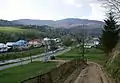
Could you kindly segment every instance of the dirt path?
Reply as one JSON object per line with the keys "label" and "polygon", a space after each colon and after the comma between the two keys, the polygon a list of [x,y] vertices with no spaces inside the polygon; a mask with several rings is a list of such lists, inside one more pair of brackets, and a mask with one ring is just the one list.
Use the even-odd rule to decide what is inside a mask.
{"label": "dirt path", "polygon": [[74,83],[114,83],[112,82],[111,82],[107,75],[106,75],[104,71],[103,73],[102,67],[99,65],[95,63],[91,62],[90,61],[88,66],[89,67],[87,67],[81,71],[81,72],[77,78]]}
{"label": "dirt path", "polygon": [[65,63],[66,62],[68,61],[66,60],[62,60],[59,59],[55,60],[48,60],[52,62],[57,62],[61,64]]}

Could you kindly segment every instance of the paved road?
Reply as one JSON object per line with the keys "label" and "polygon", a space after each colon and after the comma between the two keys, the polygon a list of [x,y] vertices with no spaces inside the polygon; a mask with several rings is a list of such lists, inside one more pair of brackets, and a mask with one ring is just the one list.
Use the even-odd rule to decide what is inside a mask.
{"label": "paved road", "polygon": [[[11,60],[7,60],[3,62],[4,61],[0,61],[0,65],[2,65],[12,63],[16,63],[21,61],[22,59],[23,61],[31,59],[31,57],[34,58],[36,58],[46,55],[47,54],[46,53],[43,53],[41,54],[36,55],[30,57],[31,56],[28,57],[20,58]],[[58,50],[59,51],[65,49],[63,48],[59,49],[55,50],[56,51],[51,51],[47,53],[48,54],[51,54],[57,52],[57,51]]]}
{"label": "paved road", "polygon": [[[45,56],[45,53],[39,55],[36,55],[36,56],[32,56],[33,59],[32,59],[32,61],[44,61],[45,57],[49,59],[50,58],[50,56],[53,56],[54,55],[54,56],[57,56],[62,54],[71,50],[71,47],[68,48],[64,50],[60,51],[56,53],[53,53],[53,54],[49,54]],[[31,60],[22,61],[22,62],[20,61],[17,63],[6,65],[5,66],[0,66],[0,70],[3,70],[12,67],[21,65],[21,64],[24,65],[24,64],[27,64],[31,62]],[[24,60],[29,58],[30,59],[30,57],[27,57],[27,58],[23,58]],[[36,56],[37,56],[37,57]],[[36,58],[35,58],[36,57]],[[20,59],[19,59],[20,60]]]}

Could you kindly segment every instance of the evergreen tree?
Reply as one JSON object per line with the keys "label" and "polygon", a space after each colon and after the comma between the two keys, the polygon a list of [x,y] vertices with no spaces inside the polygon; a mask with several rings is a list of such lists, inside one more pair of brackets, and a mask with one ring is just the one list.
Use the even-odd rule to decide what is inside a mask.
{"label": "evergreen tree", "polygon": [[110,14],[109,12],[108,17],[105,21],[104,19],[105,24],[103,28],[101,37],[100,38],[100,42],[102,46],[104,52],[108,54],[109,54],[116,45],[119,39],[119,30],[120,30],[116,20],[115,19],[114,15],[111,13]]}

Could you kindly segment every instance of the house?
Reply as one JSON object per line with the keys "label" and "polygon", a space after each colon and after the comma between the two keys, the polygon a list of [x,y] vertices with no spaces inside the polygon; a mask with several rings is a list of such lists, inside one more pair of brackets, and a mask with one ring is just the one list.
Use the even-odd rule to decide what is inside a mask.
{"label": "house", "polygon": [[54,38],[56,39],[52,39],[57,43],[60,43],[61,41],[61,39],[59,38]]}
{"label": "house", "polygon": [[11,48],[9,47],[3,43],[0,43],[0,52],[6,52]]}
{"label": "house", "polygon": [[42,43],[43,43],[44,46],[46,44],[49,45],[51,44],[51,39],[49,38],[44,38]]}
{"label": "house", "polygon": [[99,45],[99,38],[93,38],[93,41],[95,45]]}
{"label": "house", "polygon": [[36,47],[40,47],[42,44],[42,39],[32,39],[34,40],[30,40],[27,44],[30,46]]}
{"label": "house", "polygon": [[87,48],[91,48],[95,46],[93,41],[89,41],[85,43],[84,47]]}
{"label": "house", "polygon": [[61,40],[60,38],[44,38],[43,41],[43,45],[49,50],[54,50],[58,48],[61,48],[62,45]]}
{"label": "house", "polygon": [[96,45],[99,45],[99,41],[94,41],[95,46]]}
{"label": "house", "polygon": [[61,39],[59,38],[52,39],[48,38],[44,38],[43,41],[44,45],[45,43],[49,45],[50,43],[51,45],[51,40],[55,41],[57,43],[61,43]]}
{"label": "house", "polygon": [[90,40],[85,43],[85,47],[88,48],[97,47],[95,46],[99,45],[99,39],[97,38],[92,38],[94,39]]}

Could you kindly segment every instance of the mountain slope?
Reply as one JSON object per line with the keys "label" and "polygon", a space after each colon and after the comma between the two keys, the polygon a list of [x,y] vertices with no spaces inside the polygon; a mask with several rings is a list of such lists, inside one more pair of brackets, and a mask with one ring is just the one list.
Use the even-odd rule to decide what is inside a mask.
{"label": "mountain slope", "polygon": [[39,26],[44,25],[48,25],[54,23],[54,21],[50,20],[38,20],[26,19],[22,19],[18,20],[13,20],[12,22],[16,24],[31,25],[38,25]]}
{"label": "mountain slope", "polygon": [[10,21],[0,19],[0,26],[5,26],[16,25],[14,24]]}
{"label": "mountain slope", "polygon": [[84,19],[70,18],[66,19],[56,21],[55,25],[54,23],[53,26],[58,27],[62,27],[69,28],[82,25],[103,25],[103,22],[101,21],[92,20]]}
{"label": "mountain slope", "polygon": [[93,20],[84,19],[72,18],[66,18],[68,19],[56,20],[58,21],[46,20],[37,20],[27,19],[13,20],[12,23],[16,24],[31,25],[39,25],[39,26],[43,25],[47,25],[58,28],[69,28],[81,25],[87,25],[92,26],[90,25],[94,26],[92,25],[99,26],[105,24],[101,21]]}
{"label": "mountain slope", "polygon": [[68,30],[73,34],[81,35],[79,34],[82,33],[87,33],[87,35],[96,37],[100,36],[100,34],[102,30],[102,28],[100,27],[95,26],[97,27],[93,26],[95,27],[90,26],[85,26],[83,29],[83,26],[75,26],[77,27],[72,27]]}

